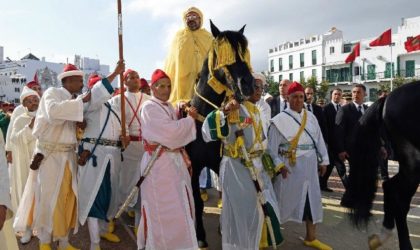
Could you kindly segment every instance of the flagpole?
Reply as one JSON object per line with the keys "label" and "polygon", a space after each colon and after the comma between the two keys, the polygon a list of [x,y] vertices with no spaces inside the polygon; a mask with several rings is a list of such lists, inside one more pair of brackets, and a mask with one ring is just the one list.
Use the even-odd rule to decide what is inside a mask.
{"label": "flagpole", "polygon": [[391,67],[390,65],[391,70],[391,74],[390,87],[390,92],[394,91],[393,90],[393,71],[394,71],[393,67],[394,69],[393,65],[393,61],[392,46],[392,41],[390,45],[391,59]]}
{"label": "flagpole", "polygon": [[[120,74],[120,89],[121,109],[121,134],[122,136],[126,136],[126,129],[125,122],[126,124],[125,111],[125,97],[123,73],[122,71]],[[125,60],[123,58],[123,39],[122,35],[123,31],[122,20],[122,7],[121,0],[117,0],[118,10],[118,33],[119,53],[119,60],[121,61]]]}

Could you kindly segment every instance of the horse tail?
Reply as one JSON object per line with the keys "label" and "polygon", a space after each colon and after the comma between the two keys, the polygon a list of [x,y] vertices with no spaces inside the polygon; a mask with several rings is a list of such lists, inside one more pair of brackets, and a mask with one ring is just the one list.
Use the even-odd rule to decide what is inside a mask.
{"label": "horse tail", "polygon": [[385,98],[381,98],[369,107],[364,114],[359,120],[353,131],[352,141],[349,152],[350,157],[349,160],[350,169],[348,186],[342,198],[342,205],[350,209],[350,219],[355,226],[366,226],[371,216],[370,212],[377,188],[377,177],[379,162],[381,142],[381,133],[385,132],[382,117],[385,102]]}

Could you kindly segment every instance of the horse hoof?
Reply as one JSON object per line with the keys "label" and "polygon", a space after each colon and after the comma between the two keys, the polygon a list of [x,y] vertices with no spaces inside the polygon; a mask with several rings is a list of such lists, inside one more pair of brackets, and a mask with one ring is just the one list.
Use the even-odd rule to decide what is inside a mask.
{"label": "horse hoof", "polygon": [[370,250],[374,250],[381,246],[382,244],[380,240],[378,235],[376,234],[371,235],[368,239],[368,243],[369,247]]}

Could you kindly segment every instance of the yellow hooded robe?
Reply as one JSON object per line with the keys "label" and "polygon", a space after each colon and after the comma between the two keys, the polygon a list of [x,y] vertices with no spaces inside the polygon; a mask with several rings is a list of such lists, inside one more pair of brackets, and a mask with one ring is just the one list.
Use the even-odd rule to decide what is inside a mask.
{"label": "yellow hooded robe", "polygon": [[[171,79],[172,85],[171,95],[169,101],[173,104],[182,101],[190,101],[194,93],[194,85],[198,77],[205,59],[212,43],[213,38],[211,34],[202,27],[203,21],[203,15],[200,10],[194,7],[192,7],[183,13],[183,17],[185,28],[178,31],[172,43],[169,54],[166,60],[164,70]],[[186,15],[190,12],[196,12],[200,17],[201,21],[199,30],[191,31],[187,25]]]}

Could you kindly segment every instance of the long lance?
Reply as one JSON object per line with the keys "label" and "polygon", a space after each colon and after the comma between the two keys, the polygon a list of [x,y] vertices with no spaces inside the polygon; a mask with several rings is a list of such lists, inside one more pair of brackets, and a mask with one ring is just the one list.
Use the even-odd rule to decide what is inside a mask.
{"label": "long lance", "polygon": [[[272,242],[273,248],[276,249],[277,247],[275,236],[271,220],[269,216],[267,205],[267,201],[262,191],[262,185],[260,182],[259,178],[258,178],[256,170],[249,156],[244,143],[242,143],[240,148],[242,152],[243,158],[245,161],[246,167],[249,169],[253,183],[257,192],[257,199],[260,204],[263,211],[265,221],[267,224],[268,229]],[[243,137],[240,139],[244,140],[244,133],[242,129],[235,132],[235,136],[239,139],[239,137]]]}
{"label": "long lance", "polygon": [[[120,89],[121,109],[121,132],[122,136],[126,136],[126,119],[125,106],[124,83],[123,72],[121,72],[120,77]],[[122,63],[123,59],[123,39],[122,32],[123,34],[122,17],[122,7],[121,0],[117,0],[118,4],[118,34],[119,54],[119,59]]]}
{"label": "long lance", "polygon": [[149,173],[154,163],[157,159],[160,153],[163,146],[160,143],[159,145],[153,153],[148,163],[147,164],[143,174],[140,178],[136,185],[133,187],[130,193],[124,203],[123,203],[115,216],[116,219],[118,219],[126,209],[140,189],[140,187],[146,177]]}

